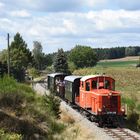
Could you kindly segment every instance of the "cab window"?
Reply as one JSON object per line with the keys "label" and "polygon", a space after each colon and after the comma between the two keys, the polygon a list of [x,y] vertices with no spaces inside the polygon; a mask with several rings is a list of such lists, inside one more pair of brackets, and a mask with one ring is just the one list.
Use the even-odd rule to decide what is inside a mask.
{"label": "cab window", "polygon": [[110,89],[110,81],[109,80],[105,80],[105,89]]}
{"label": "cab window", "polygon": [[86,82],[86,91],[90,91],[90,83],[88,82]]}
{"label": "cab window", "polygon": [[93,80],[92,83],[92,87],[93,89],[97,89],[97,80]]}
{"label": "cab window", "polygon": [[113,80],[112,85],[112,90],[116,91],[115,90],[115,82]]}
{"label": "cab window", "polygon": [[82,80],[82,88],[84,88],[84,82]]}

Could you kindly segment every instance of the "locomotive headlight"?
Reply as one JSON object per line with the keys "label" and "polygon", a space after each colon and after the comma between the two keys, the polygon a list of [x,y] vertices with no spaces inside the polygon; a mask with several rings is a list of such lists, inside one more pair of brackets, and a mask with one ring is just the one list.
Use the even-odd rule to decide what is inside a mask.
{"label": "locomotive headlight", "polygon": [[100,108],[97,110],[100,112],[103,110]]}
{"label": "locomotive headlight", "polygon": [[111,96],[112,94],[112,92],[111,92],[107,95]]}
{"label": "locomotive headlight", "polygon": [[123,112],[125,112],[125,109],[123,108],[120,110]]}

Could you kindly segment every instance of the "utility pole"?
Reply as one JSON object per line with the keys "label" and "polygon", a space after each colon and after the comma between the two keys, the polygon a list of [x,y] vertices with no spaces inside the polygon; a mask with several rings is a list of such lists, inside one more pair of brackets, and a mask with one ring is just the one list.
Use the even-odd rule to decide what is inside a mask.
{"label": "utility pole", "polygon": [[8,76],[10,76],[10,53],[9,40],[9,32],[7,35],[7,40],[8,52]]}

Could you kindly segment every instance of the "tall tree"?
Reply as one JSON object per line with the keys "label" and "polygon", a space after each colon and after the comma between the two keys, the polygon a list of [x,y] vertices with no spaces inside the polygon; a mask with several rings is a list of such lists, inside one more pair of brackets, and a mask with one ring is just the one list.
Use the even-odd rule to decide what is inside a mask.
{"label": "tall tree", "polygon": [[71,50],[69,57],[70,61],[72,61],[78,68],[89,67],[96,65],[97,61],[97,57],[96,54],[92,48],[90,47],[77,45],[74,49]]}
{"label": "tall tree", "polygon": [[0,77],[1,77],[5,74],[6,74],[8,70],[7,69],[7,63],[4,62],[3,64],[0,60]]}
{"label": "tall tree", "polygon": [[68,66],[67,58],[62,48],[57,50],[59,51],[58,52],[54,60],[53,67],[54,65],[54,71],[57,72],[69,73]]}
{"label": "tall tree", "polygon": [[7,63],[7,50],[5,49],[1,51],[0,54],[0,61],[3,63]]}
{"label": "tall tree", "polygon": [[24,79],[25,74],[25,70],[26,70],[28,66],[32,64],[32,55],[30,51],[27,47],[27,45],[18,32],[14,37],[14,39],[10,46],[10,51],[11,67],[13,68],[12,71],[14,77],[20,81],[23,81]]}
{"label": "tall tree", "polygon": [[43,48],[42,47],[41,43],[37,41],[34,41],[33,44],[33,48],[34,46],[32,53],[33,51],[33,55],[35,63],[35,67],[39,70],[41,70],[44,62],[44,55],[42,51]]}

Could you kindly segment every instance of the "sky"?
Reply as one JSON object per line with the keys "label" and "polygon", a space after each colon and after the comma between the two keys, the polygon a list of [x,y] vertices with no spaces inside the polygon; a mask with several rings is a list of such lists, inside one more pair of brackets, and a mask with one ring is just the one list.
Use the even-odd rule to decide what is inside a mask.
{"label": "sky", "polygon": [[28,45],[31,51],[33,48],[33,41],[38,41],[42,43],[44,53],[49,53],[56,52],[59,48],[63,48],[66,51],[72,49],[76,44],[90,46],[94,48],[115,47],[120,46],[140,45],[140,0],[0,0],[0,51],[7,47],[7,33],[11,34],[10,35],[10,42],[12,41],[15,34],[19,32]]}

